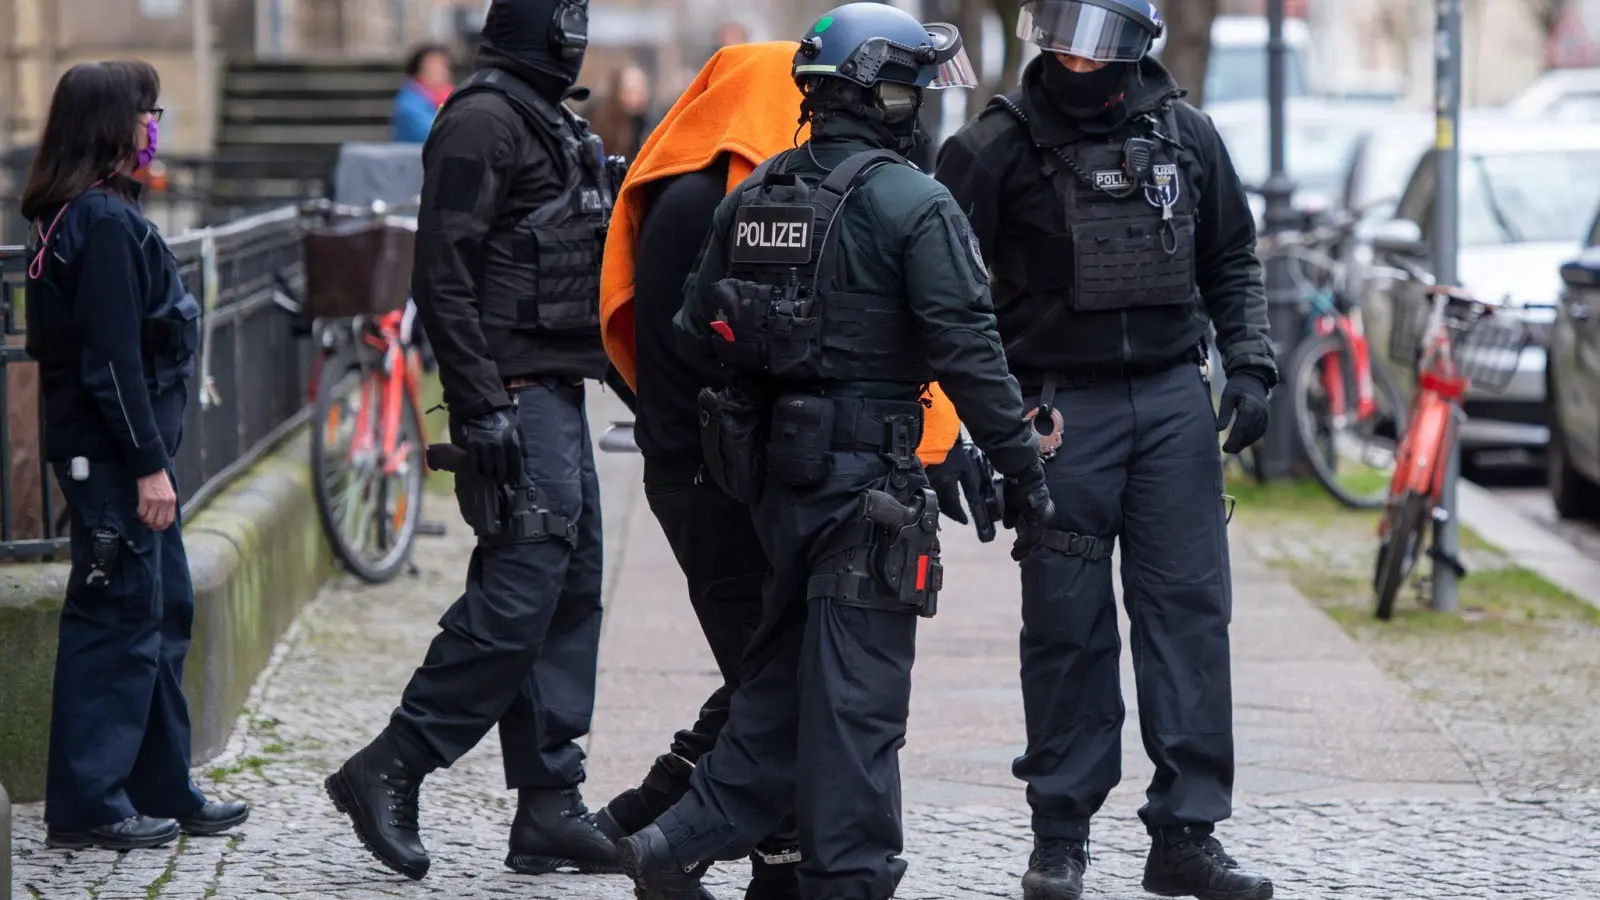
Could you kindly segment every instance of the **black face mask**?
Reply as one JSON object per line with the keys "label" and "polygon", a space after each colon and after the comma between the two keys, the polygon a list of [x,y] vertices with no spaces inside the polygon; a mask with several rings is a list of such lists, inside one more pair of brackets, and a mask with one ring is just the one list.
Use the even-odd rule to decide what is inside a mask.
{"label": "black face mask", "polygon": [[1043,60],[1042,81],[1046,92],[1062,111],[1075,118],[1090,118],[1102,113],[1123,90],[1133,67],[1128,63],[1112,63],[1092,72],[1080,73],[1068,69],[1055,58]]}

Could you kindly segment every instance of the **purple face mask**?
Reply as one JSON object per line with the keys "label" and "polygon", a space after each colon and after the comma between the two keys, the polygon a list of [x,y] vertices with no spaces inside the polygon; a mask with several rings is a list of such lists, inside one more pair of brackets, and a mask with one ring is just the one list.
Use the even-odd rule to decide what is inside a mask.
{"label": "purple face mask", "polygon": [[156,119],[152,118],[146,124],[146,132],[148,139],[148,147],[138,151],[137,159],[139,168],[145,168],[157,156],[159,127]]}

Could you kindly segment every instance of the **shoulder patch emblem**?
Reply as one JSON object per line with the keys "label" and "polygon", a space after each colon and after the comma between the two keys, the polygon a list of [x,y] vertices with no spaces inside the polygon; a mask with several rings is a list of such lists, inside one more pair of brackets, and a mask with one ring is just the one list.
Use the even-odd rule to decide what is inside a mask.
{"label": "shoulder patch emblem", "polygon": [[1159,209],[1175,206],[1180,196],[1181,187],[1177,163],[1167,163],[1154,165],[1150,179],[1144,186],[1144,197],[1150,205]]}

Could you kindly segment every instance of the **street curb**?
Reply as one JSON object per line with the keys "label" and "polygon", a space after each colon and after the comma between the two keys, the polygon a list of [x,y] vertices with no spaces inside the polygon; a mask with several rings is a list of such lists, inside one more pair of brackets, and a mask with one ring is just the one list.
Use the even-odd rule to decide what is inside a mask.
{"label": "street curb", "polygon": [[[308,432],[302,431],[248,469],[184,525],[183,534],[195,596],[194,638],[185,664],[184,693],[188,703],[195,765],[222,751],[256,678],[300,609],[313,598],[333,569],[331,551],[322,529],[311,487]],[[5,675],[0,682],[0,776],[15,803],[31,802],[43,796],[58,621],[69,567],[65,562],[0,566],[0,658],[5,660]]]}
{"label": "street curb", "polygon": [[1504,552],[1518,565],[1531,571],[1600,610],[1600,564],[1478,485],[1462,480],[1458,489],[1459,519],[1486,541]]}

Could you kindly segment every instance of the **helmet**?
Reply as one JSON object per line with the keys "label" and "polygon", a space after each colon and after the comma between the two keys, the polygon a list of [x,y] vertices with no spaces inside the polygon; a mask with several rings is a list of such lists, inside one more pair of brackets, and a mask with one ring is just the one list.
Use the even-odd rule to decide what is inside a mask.
{"label": "helmet", "polygon": [[970,88],[978,86],[969,60],[964,51],[959,31],[952,25],[941,23],[922,24],[905,12],[882,2],[856,2],[835,8],[819,18],[803,38],[791,72],[798,83],[813,77],[836,77],[869,89],[885,83],[925,89]]}
{"label": "helmet", "polygon": [[1072,55],[1100,62],[1135,62],[1144,58],[1156,40],[1164,34],[1165,26],[1154,3],[1143,0],[1022,0],[1015,36],[1039,47],[1042,51]]}

